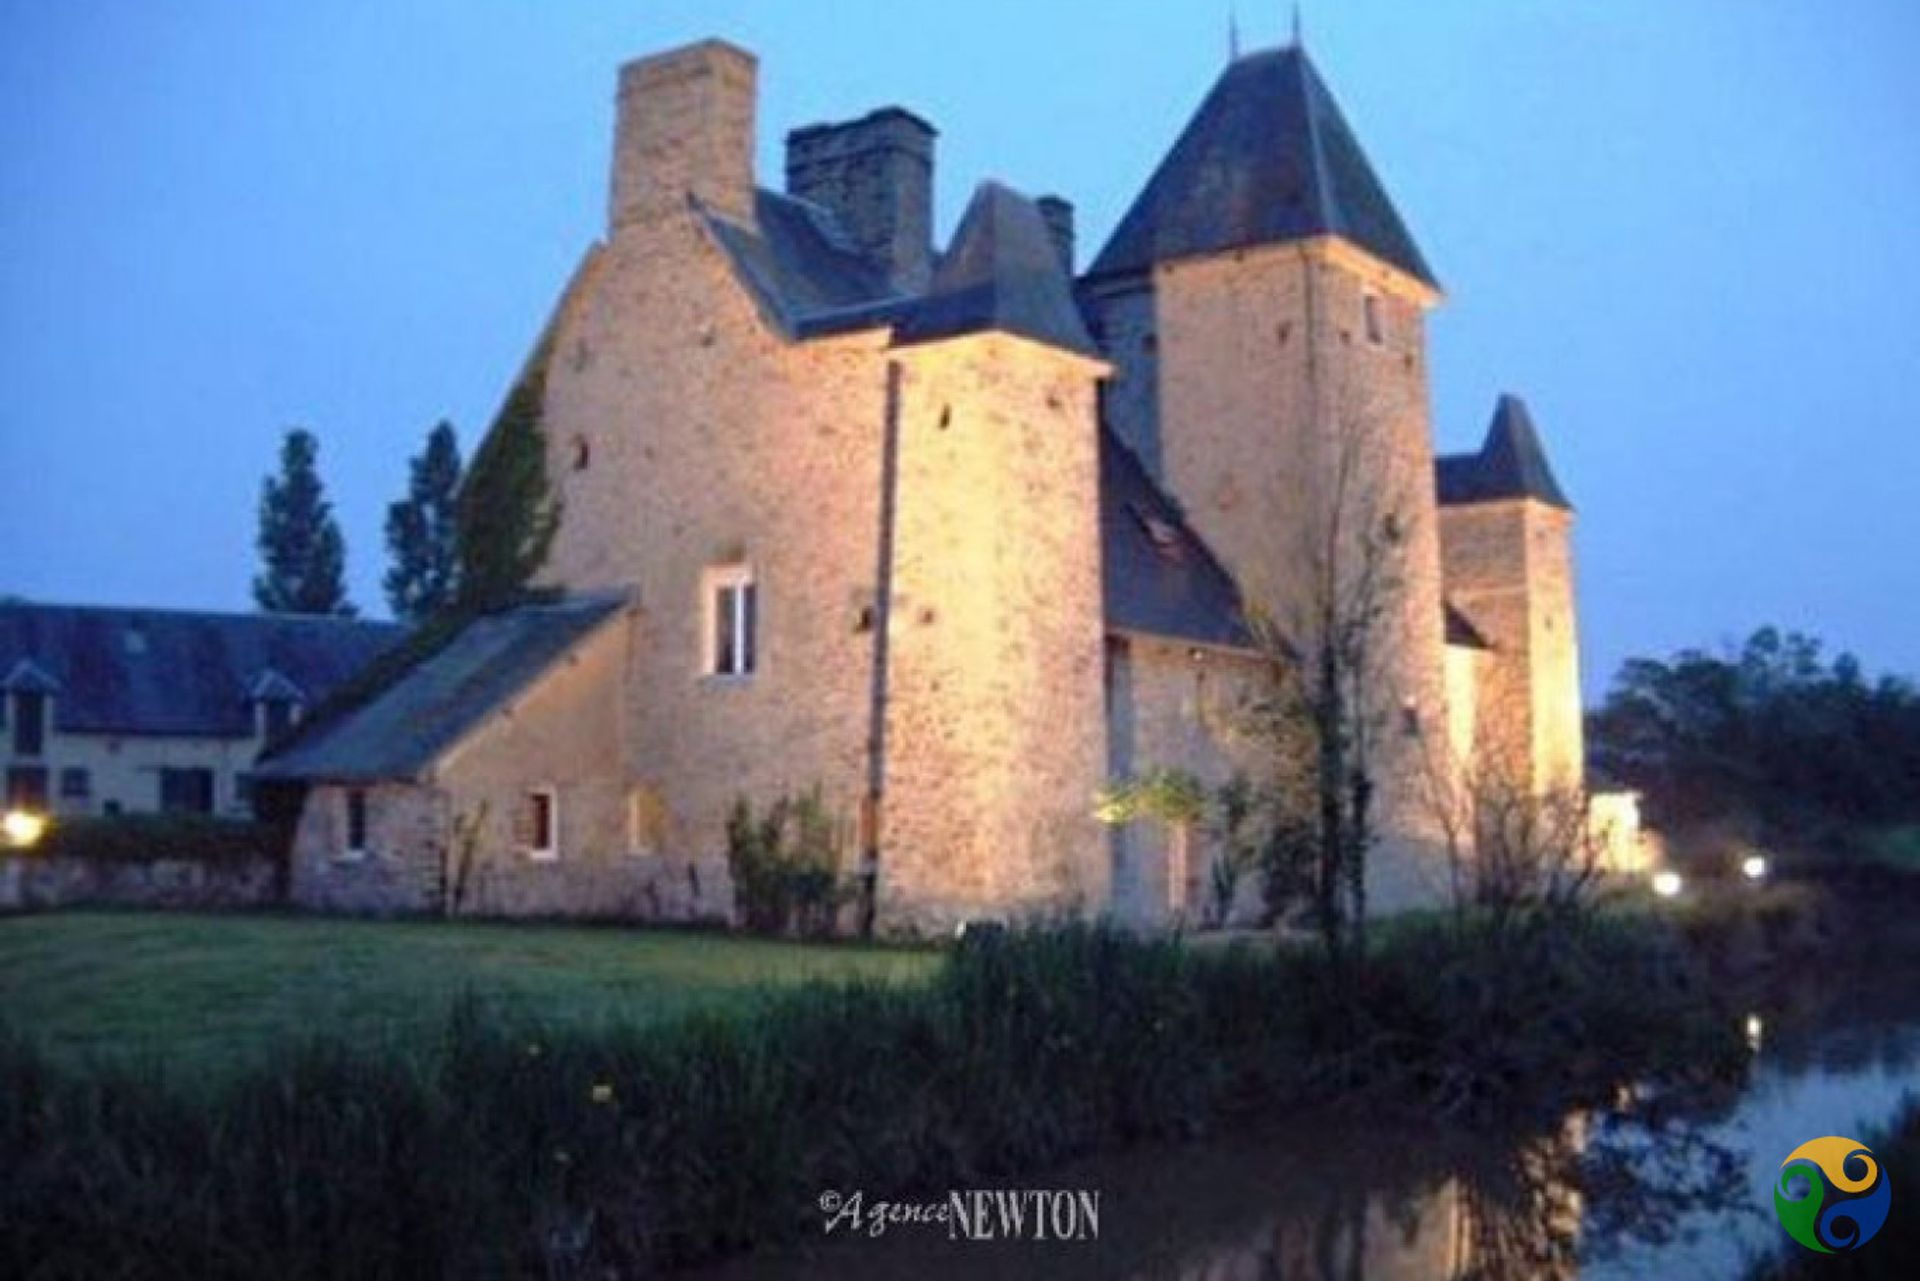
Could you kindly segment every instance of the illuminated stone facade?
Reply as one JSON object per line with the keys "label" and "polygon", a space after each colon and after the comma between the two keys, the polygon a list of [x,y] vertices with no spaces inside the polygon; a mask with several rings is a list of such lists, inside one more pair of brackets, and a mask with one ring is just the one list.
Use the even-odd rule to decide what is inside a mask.
{"label": "illuminated stone facade", "polygon": [[[1461,506],[1436,489],[1424,321],[1441,295],[1301,50],[1237,61],[1088,272],[1073,274],[1071,207],[983,184],[943,254],[929,244],[934,130],[898,107],[791,135],[786,195],[755,186],[756,60],[713,40],[638,61],[621,71],[607,238],[589,251],[541,337],[547,465],[564,513],[542,584],[571,593],[620,593],[627,610],[516,697],[516,706],[573,706],[546,731],[474,729],[495,747],[451,747],[411,774],[394,814],[438,813],[380,880],[332,857],[341,786],[319,788],[303,825],[301,897],[326,906],[444,908],[455,819],[493,797],[558,786],[566,830],[560,865],[512,871],[512,833],[489,827],[474,841],[490,877],[458,910],[723,915],[728,812],[818,788],[844,835],[849,878],[868,877],[881,930],[942,931],[965,919],[1114,915],[1144,924],[1204,918],[1213,848],[1201,833],[1187,849],[1144,824],[1104,830],[1091,812],[1109,780],[1175,768],[1213,788],[1258,763],[1236,718],[1273,674],[1249,640],[1249,612],[1301,640],[1314,612],[1313,551],[1332,522],[1392,529],[1371,703],[1383,838],[1369,892],[1381,911],[1428,901],[1442,890],[1428,784],[1497,735],[1523,738],[1540,779],[1578,779],[1580,746],[1567,508],[1468,460],[1452,460]],[[1284,208],[1277,221],[1221,197],[1226,182]],[[1508,719],[1482,697],[1483,684],[1523,711]]]}

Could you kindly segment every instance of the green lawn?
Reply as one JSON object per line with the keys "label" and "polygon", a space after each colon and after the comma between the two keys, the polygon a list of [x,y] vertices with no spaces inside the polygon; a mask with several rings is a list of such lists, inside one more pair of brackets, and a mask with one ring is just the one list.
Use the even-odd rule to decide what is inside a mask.
{"label": "green lawn", "polygon": [[332,1026],[370,1040],[421,1041],[464,993],[541,1020],[585,1023],[655,1019],[703,1006],[747,1007],[769,988],[818,980],[912,981],[932,972],[937,953],[841,945],[806,945],[704,933],[538,924],[383,922],[268,916],[76,912],[0,917],[0,1022],[26,1029],[63,1057],[102,1054],[157,1060],[198,1071],[241,1062],[277,1039]]}

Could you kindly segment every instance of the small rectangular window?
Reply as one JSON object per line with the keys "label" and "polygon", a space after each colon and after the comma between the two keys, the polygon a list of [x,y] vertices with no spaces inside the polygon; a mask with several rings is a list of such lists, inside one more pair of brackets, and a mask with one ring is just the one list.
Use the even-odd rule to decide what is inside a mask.
{"label": "small rectangular window", "polygon": [[369,833],[369,814],[367,793],[362,789],[350,789],[345,796],[346,822],[346,834],[344,854],[349,857],[361,857],[367,852]]}
{"label": "small rectangular window", "polygon": [[91,796],[91,784],[90,773],[86,768],[76,767],[63,768],[60,774],[60,794],[63,799],[85,800]]}
{"label": "small rectangular window", "polygon": [[161,768],[160,773],[160,810],[165,813],[211,814],[214,808],[214,775],[210,768]]}
{"label": "small rectangular window", "polygon": [[1385,324],[1382,303],[1378,294],[1368,293],[1363,296],[1364,328],[1368,341],[1375,345],[1383,345],[1385,338]]}
{"label": "small rectangular window", "polygon": [[519,840],[529,857],[540,860],[554,860],[559,854],[557,835],[557,794],[553,788],[539,788],[527,792],[523,798],[519,824]]}
{"label": "small rectangular window", "polygon": [[707,674],[725,676],[749,676],[757,669],[757,585],[750,570],[743,566],[711,571],[707,575],[708,650],[705,668]]}
{"label": "small rectangular window", "polygon": [[666,823],[665,806],[658,794],[648,787],[636,786],[630,791],[628,799],[628,847],[631,854],[643,857],[657,855],[663,846]]}

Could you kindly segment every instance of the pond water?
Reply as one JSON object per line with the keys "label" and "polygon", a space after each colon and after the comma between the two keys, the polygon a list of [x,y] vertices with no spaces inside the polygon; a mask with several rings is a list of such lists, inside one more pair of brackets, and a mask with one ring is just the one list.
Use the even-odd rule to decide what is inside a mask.
{"label": "pond water", "polygon": [[[1865,1139],[1894,1119],[1908,1097],[1920,1097],[1920,990],[1885,975],[1857,974],[1798,981],[1754,994],[1741,1026],[1755,1052],[1744,1080],[1698,1098],[1651,1098],[1625,1088],[1612,1108],[1578,1111],[1525,1135],[1419,1129],[1347,1116],[1297,1117],[1251,1133],[1184,1147],[1126,1152],[1026,1181],[1025,1187],[1098,1190],[1098,1239],[1067,1242],[954,1242],[940,1223],[896,1223],[879,1236],[852,1236],[846,1226],[785,1251],[742,1258],[698,1274],[712,1281],[896,1278],[1179,1278],[1197,1281],[1506,1281],[1740,1277],[1753,1257],[1787,1242],[1771,1211],[1772,1177],[1787,1154],[1805,1140],[1830,1133]],[[868,1207],[894,1190],[870,1187],[862,1190]]]}

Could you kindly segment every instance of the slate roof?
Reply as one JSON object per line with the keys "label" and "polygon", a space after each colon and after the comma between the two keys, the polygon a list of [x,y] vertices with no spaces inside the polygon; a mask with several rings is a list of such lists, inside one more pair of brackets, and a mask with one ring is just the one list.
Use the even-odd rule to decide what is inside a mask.
{"label": "slate roof", "polygon": [[817,204],[761,189],[756,194],[756,224],[751,228],[708,210],[705,222],[765,317],[785,336],[805,338],[891,326],[902,344],[999,329],[1098,358],[1072,295],[1072,286],[1035,203],[998,183],[981,184],[924,294],[906,295],[894,291],[879,268],[860,255],[831,212]]}
{"label": "slate roof", "polygon": [[980,183],[948,248],[936,265],[929,291],[903,314],[896,330],[896,341],[905,344],[986,331],[1014,334],[1098,359],[1100,354],[1087,331],[1072,292],[1072,284],[1037,204],[998,182]]}
{"label": "slate roof", "polygon": [[1178,505],[1161,490],[1129,448],[1111,430],[1100,429],[1100,507],[1105,622],[1109,628],[1221,646],[1250,647],[1239,590],[1225,569],[1188,525]]}
{"label": "slate roof", "polygon": [[1141,272],[1162,261],[1250,246],[1336,234],[1431,287],[1439,286],[1323,80],[1303,50],[1293,47],[1250,54],[1229,65],[1089,269],[1090,278]]}
{"label": "slate roof", "polygon": [[255,772],[259,778],[343,781],[414,779],[434,760],[539,677],[580,642],[627,607],[626,595],[609,592],[514,608],[476,619],[443,647],[403,674],[369,701],[307,731],[267,758]]}
{"label": "slate roof", "polygon": [[298,615],[204,613],[136,608],[46,605],[14,602],[0,604],[0,672],[37,674],[35,683],[54,696],[55,728],[64,733],[250,738],[256,730],[251,698],[256,684],[269,673],[295,685],[307,700],[315,702],[406,635],[397,624]]}
{"label": "slate roof", "polygon": [[1529,498],[1570,511],[1572,507],[1555,478],[1525,402],[1513,395],[1502,395],[1480,450],[1475,454],[1442,456],[1435,461],[1438,501],[1443,505],[1457,505],[1522,498]]}
{"label": "slate roof", "polygon": [[882,271],[863,257],[827,209],[812,203],[759,188],[756,193],[756,227],[751,228],[709,211],[705,216],[708,227],[731,260],[740,279],[771,322],[784,333],[798,337],[817,331],[857,327],[869,309],[903,301],[889,286]]}

